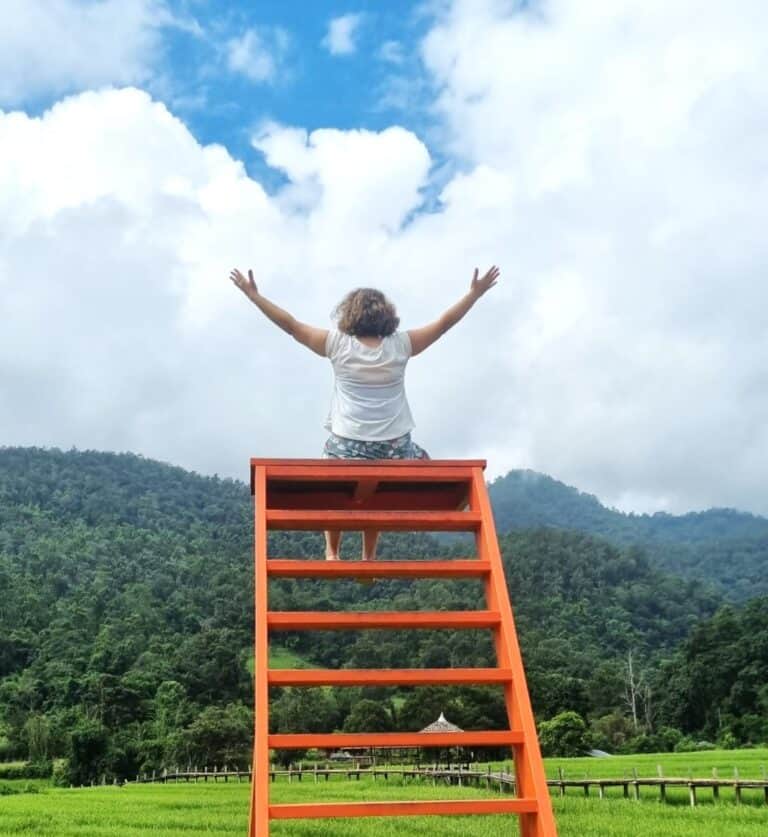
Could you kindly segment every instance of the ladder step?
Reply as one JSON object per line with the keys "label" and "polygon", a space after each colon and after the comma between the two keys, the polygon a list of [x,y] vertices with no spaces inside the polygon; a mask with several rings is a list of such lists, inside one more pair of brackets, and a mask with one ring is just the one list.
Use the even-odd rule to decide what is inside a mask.
{"label": "ladder step", "polygon": [[538,802],[531,798],[469,799],[445,801],[412,801],[335,803],[296,803],[269,805],[269,814],[271,819],[295,819],[336,817],[340,818],[378,816],[445,815],[490,814],[529,814],[538,812]]}
{"label": "ladder step", "polygon": [[264,465],[268,479],[287,479],[305,481],[315,479],[330,479],[341,480],[346,478],[367,477],[372,475],[378,478],[393,478],[410,481],[463,479],[471,480],[475,469],[485,469],[486,460],[422,460],[418,461],[404,460],[365,460],[293,459],[289,460],[252,458],[251,463],[251,470]]}
{"label": "ladder step", "polygon": [[366,528],[371,529],[393,531],[473,531],[479,528],[482,518],[480,512],[472,511],[391,511],[323,510],[300,510],[266,509],[267,529],[298,530],[317,530],[326,529],[359,531]]}
{"label": "ladder step", "polygon": [[498,747],[524,744],[523,732],[516,730],[496,731],[369,733],[290,734],[272,734],[268,736],[268,747],[275,749],[310,749],[314,748],[332,750],[347,748],[369,747],[398,748],[479,746]]}
{"label": "ladder step", "polygon": [[270,576],[281,577],[314,577],[318,578],[369,577],[393,578],[480,577],[490,574],[490,561],[481,560],[409,561],[341,561],[270,559],[267,564],[267,571]]}
{"label": "ladder step", "polygon": [[435,612],[423,611],[401,612],[335,612],[283,611],[285,612],[267,612],[267,624],[270,629],[283,631],[296,630],[325,630],[348,629],[356,630],[373,629],[408,629],[412,628],[447,629],[494,628],[500,624],[500,615],[498,611],[441,611]]}
{"label": "ladder step", "polygon": [[270,670],[268,674],[269,684],[273,686],[371,686],[400,685],[405,686],[451,684],[483,684],[508,683],[512,681],[512,673],[510,669],[488,668],[445,668],[443,669],[411,669],[389,670],[350,669],[338,670]]}

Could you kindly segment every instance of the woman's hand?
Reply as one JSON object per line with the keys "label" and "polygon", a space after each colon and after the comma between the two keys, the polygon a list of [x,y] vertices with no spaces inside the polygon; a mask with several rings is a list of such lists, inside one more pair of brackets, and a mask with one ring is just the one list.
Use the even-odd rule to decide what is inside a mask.
{"label": "woman's hand", "polygon": [[237,269],[233,269],[229,278],[236,286],[252,300],[255,300],[258,296],[258,289],[255,283],[252,270],[248,270],[248,279]]}
{"label": "woman's hand", "polygon": [[479,271],[475,267],[473,278],[471,284],[470,292],[476,299],[480,297],[496,284],[500,271],[498,267],[492,266],[482,278],[478,278]]}

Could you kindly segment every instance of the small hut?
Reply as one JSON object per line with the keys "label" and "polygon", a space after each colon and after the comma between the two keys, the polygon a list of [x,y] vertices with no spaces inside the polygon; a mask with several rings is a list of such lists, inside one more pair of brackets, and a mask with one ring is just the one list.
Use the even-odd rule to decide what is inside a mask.
{"label": "small hut", "polygon": [[443,712],[441,712],[439,717],[437,720],[421,730],[420,733],[436,733],[459,732],[463,732],[463,730],[456,725],[448,721],[445,717]]}
{"label": "small hut", "polygon": [[[438,719],[421,730],[420,733],[459,733],[464,731],[461,728],[447,720],[442,711]],[[442,756],[445,756],[445,761],[451,763],[452,748],[428,748],[436,750],[436,761],[439,762]],[[459,748],[454,749],[457,759],[461,757],[463,751]]]}

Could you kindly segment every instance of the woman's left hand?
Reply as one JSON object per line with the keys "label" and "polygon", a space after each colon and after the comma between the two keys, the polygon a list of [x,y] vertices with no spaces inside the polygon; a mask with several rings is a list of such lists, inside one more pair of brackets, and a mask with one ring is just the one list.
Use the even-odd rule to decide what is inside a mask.
{"label": "woman's left hand", "polygon": [[248,279],[237,269],[233,269],[229,278],[237,287],[251,299],[255,299],[258,295],[258,289],[255,283],[252,269],[248,270]]}
{"label": "woman's left hand", "polygon": [[470,292],[475,298],[479,298],[491,288],[495,286],[500,273],[499,267],[492,266],[482,278],[478,278],[479,271],[475,267],[473,278],[471,284]]}

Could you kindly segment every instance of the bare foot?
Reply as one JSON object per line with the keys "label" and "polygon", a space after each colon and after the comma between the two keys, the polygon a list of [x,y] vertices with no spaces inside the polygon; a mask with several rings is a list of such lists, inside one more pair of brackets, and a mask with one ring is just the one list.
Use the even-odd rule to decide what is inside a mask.
{"label": "bare foot", "polygon": [[326,561],[339,561],[340,559],[338,555],[334,554],[328,554],[324,557]]}

